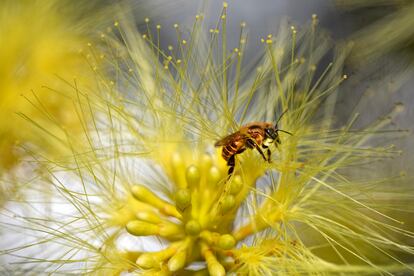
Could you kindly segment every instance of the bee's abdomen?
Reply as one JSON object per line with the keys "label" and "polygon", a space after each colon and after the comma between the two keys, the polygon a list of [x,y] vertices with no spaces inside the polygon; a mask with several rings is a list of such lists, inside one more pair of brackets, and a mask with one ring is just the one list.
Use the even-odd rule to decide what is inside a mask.
{"label": "bee's abdomen", "polygon": [[224,146],[222,150],[222,156],[226,161],[232,156],[239,152],[243,146],[243,143],[237,142],[233,142]]}

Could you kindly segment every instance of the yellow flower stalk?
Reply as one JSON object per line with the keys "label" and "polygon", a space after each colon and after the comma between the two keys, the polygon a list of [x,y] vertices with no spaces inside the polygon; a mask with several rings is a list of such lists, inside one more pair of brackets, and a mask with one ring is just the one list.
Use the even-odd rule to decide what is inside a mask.
{"label": "yellow flower stalk", "polygon": [[[247,40],[246,24],[242,22],[237,45],[229,44],[227,20],[228,6],[224,4],[217,26],[210,29],[204,25],[204,15],[198,14],[188,32],[181,25],[161,26],[146,19],[146,31],[139,33],[126,14],[100,37],[108,47],[90,47],[92,56],[106,55],[113,67],[105,71],[114,74],[110,78],[96,67],[95,94],[86,87],[79,89],[80,116],[92,117],[93,123],[85,128],[86,147],[71,147],[74,154],[57,159],[39,158],[39,164],[47,174],[39,176],[31,188],[29,200],[2,211],[2,225],[17,232],[2,247],[4,264],[12,271],[27,270],[51,273],[62,273],[116,275],[128,273],[140,275],[324,275],[413,273],[413,268],[408,260],[414,253],[412,245],[413,234],[391,211],[411,210],[409,187],[400,177],[376,178],[376,162],[383,162],[399,153],[391,146],[374,144],[380,139],[397,137],[402,132],[385,130],[402,106],[397,106],[388,117],[359,128],[355,127],[359,115],[350,113],[348,122],[341,124],[335,117],[336,100],[347,77],[341,70],[348,49],[334,49],[328,36],[318,31],[316,14],[308,27],[282,25],[277,33],[262,38],[263,57],[251,66],[245,59]],[[281,143],[271,145],[272,162],[265,162],[258,152],[250,149],[236,155],[235,171],[230,175],[220,148],[214,147],[216,141],[238,130],[241,126],[254,121],[275,123],[284,110],[277,127],[293,134],[278,132]],[[160,28],[169,28],[177,34],[177,44],[161,48]],[[40,200],[43,185],[51,185],[57,190],[49,201]],[[75,136],[67,136],[67,144],[76,144]],[[27,240],[18,239],[27,234]]]}

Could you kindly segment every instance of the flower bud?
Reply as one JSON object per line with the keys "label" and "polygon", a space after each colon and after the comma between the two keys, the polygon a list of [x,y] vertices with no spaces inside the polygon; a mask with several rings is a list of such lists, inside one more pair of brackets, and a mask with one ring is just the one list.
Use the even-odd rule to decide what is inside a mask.
{"label": "flower bud", "polygon": [[137,220],[127,222],[126,229],[130,234],[137,236],[141,236],[156,235],[159,233],[159,229],[160,230],[158,226],[153,224]]}
{"label": "flower bud", "polygon": [[219,182],[221,178],[221,174],[218,168],[214,166],[212,166],[209,171],[208,176],[208,185],[215,185]]}
{"label": "flower bud", "polygon": [[185,227],[186,231],[189,235],[193,235],[194,236],[199,234],[201,230],[201,227],[198,221],[194,220],[189,220],[191,221],[188,221]]}
{"label": "flower bud", "polygon": [[242,180],[240,176],[241,175],[237,175],[235,176],[234,176],[230,184],[230,193],[234,195],[239,193],[241,191],[243,184]]}
{"label": "flower bud", "polygon": [[145,187],[140,185],[134,185],[131,189],[132,194],[136,199],[141,201],[152,205],[157,208],[162,208],[164,204],[164,201],[160,199],[160,198]]}
{"label": "flower bud", "polygon": [[182,229],[180,226],[173,223],[165,223],[161,225],[160,226],[159,231],[159,235],[163,237],[172,237],[183,233]]}
{"label": "flower bud", "polygon": [[169,271],[174,272],[179,270],[185,266],[186,262],[186,250],[181,250],[176,253],[176,254],[172,256],[168,262],[168,267]]}
{"label": "flower bud", "polygon": [[199,168],[193,165],[192,165],[188,167],[186,171],[186,179],[189,186],[194,186],[198,185],[201,177]]}
{"label": "flower bud", "polygon": [[164,213],[168,215],[173,216],[180,219],[182,217],[181,215],[174,206],[165,201],[161,199],[156,195],[148,189],[146,187],[139,185],[134,185],[131,189],[131,193],[136,199],[149,204],[157,208]]}
{"label": "flower bud", "polygon": [[225,235],[221,235],[218,242],[218,246],[223,249],[226,250],[233,248],[236,244],[236,242],[233,236],[229,234],[223,234]]}
{"label": "flower bud", "polygon": [[139,266],[144,269],[149,269],[154,267],[157,265],[156,262],[153,257],[151,253],[144,253],[137,258],[136,262],[138,265]]}
{"label": "flower bud", "polygon": [[171,164],[173,169],[172,171],[173,177],[178,187],[183,188],[185,188],[187,184],[185,178],[185,173],[184,175],[185,167],[183,160],[181,156],[178,152],[177,152],[172,155]]}
{"label": "flower bud", "polygon": [[226,273],[224,268],[219,262],[215,262],[209,265],[208,266],[208,270],[211,276],[225,276]]}
{"label": "flower bud", "polygon": [[145,269],[154,268],[158,268],[160,265],[162,263],[176,253],[177,249],[177,244],[174,245],[174,244],[162,250],[157,252],[150,252],[141,254],[137,259],[136,262],[139,266]]}
{"label": "flower bud", "polygon": [[182,217],[182,216],[178,211],[175,206],[174,206],[170,204],[166,203],[160,210],[165,214],[176,217],[176,218],[181,219]]}
{"label": "flower bud", "polygon": [[136,216],[139,220],[156,224],[161,222],[162,221],[159,215],[155,213],[147,211],[140,211],[136,213]]}
{"label": "flower bud", "polygon": [[180,154],[176,152],[176,153],[173,154],[172,157],[171,161],[172,165],[175,169],[182,169],[183,163],[183,161]]}
{"label": "flower bud", "polygon": [[202,157],[201,162],[202,170],[210,168],[212,164],[212,159],[210,155],[208,154],[204,154]]}
{"label": "flower bud", "polygon": [[208,247],[208,246],[202,243],[201,246],[202,254],[203,254],[206,261],[208,270],[210,275],[213,276],[224,276],[225,274],[225,270],[223,266],[218,262],[215,256]]}
{"label": "flower bud", "polygon": [[179,208],[177,209],[183,210],[190,205],[191,201],[191,194],[189,189],[179,189],[176,193],[175,197],[176,205]]}
{"label": "flower bud", "polygon": [[233,195],[228,195],[223,198],[223,199],[221,207],[222,212],[226,212],[233,208],[235,204],[235,199]]}

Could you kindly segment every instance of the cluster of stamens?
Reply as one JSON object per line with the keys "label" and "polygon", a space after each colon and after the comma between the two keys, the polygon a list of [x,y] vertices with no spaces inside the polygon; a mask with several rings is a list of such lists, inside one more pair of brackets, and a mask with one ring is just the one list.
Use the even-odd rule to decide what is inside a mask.
{"label": "cluster of stamens", "polygon": [[145,270],[173,272],[180,271],[193,262],[204,260],[210,275],[224,275],[226,263],[231,261],[231,250],[236,246],[236,240],[232,232],[233,224],[238,205],[237,197],[243,186],[242,177],[236,175],[228,179],[225,166],[214,165],[210,156],[206,155],[200,158],[194,164],[186,165],[180,154],[175,154],[171,159],[171,172],[175,188],[171,202],[165,200],[144,186],[136,185],[131,188],[131,194],[142,206],[141,210],[137,212],[135,218],[126,224],[127,231],[134,236],[158,236],[169,241],[169,247],[156,252],[144,252],[137,258],[136,263],[139,267]]}

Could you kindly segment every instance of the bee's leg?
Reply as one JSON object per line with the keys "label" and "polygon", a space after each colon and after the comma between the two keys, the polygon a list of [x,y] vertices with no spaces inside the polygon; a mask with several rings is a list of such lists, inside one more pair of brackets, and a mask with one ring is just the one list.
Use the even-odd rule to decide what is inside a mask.
{"label": "bee's leg", "polygon": [[234,171],[235,165],[235,155],[232,155],[227,161],[227,165],[229,166],[228,173],[228,178],[230,178],[230,177]]}
{"label": "bee's leg", "polygon": [[275,139],[275,143],[274,143],[277,149],[278,147],[279,149],[279,145],[281,145],[281,141],[279,137],[279,136]]}
{"label": "bee's leg", "polygon": [[262,146],[265,150],[266,148],[267,160],[270,164],[271,162],[271,152],[268,146],[264,145]]}
{"label": "bee's leg", "polygon": [[257,144],[254,140],[250,139],[249,138],[246,142],[248,147],[253,148],[255,148],[261,155],[265,161],[268,161],[262,150],[258,144],[257,146]]}

